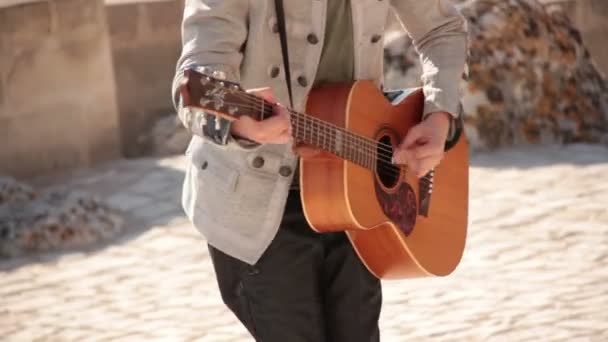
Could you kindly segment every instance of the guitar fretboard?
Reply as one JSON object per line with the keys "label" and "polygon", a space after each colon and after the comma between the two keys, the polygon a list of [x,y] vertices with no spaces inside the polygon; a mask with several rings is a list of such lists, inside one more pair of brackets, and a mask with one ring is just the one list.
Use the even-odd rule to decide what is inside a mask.
{"label": "guitar fretboard", "polygon": [[[291,119],[292,131],[296,143],[303,143],[330,153],[368,169],[375,170],[378,162],[378,157],[385,163],[391,160],[392,155],[392,151],[388,149],[391,146],[384,146],[373,140],[307,114],[289,110]],[[259,120],[272,115],[272,110],[273,104],[259,98],[259,105],[250,110],[249,115]]]}
{"label": "guitar fretboard", "polygon": [[291,111],[291,119],[293,134],[295,140],[325,151],[333,154],[339,157],[371,170],[375,169],[378,153],[378,147],[377,142],[344,129],[306,114]]}

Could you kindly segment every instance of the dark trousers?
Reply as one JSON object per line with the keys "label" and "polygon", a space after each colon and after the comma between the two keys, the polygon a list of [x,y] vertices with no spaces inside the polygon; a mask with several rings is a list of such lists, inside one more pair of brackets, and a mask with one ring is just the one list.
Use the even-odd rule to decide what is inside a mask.
{"label": "dark trousers", "polygon": [[284,219],[277,235],[258,263],[253,266],[229,256],[209,245],[209,248],[223,301],[256,339],[263,342],[359,342],[379,341],[378,321],[381,307],[381,282],[368,271],[358,258],[344,233],[318,234],[310,229],[303,215],[298,193],[291,190]]}

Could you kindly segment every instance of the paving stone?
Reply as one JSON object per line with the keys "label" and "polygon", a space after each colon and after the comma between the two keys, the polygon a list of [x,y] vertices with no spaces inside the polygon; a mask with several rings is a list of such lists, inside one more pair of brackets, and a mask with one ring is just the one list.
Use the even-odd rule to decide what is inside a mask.
{"label": "paving stone", "polygon": [[[604,214],[608,196],[608,186],[608,161],[579,166],[568,161],[573,152],[584,153],[586,147],[503,151],[476,156],[471,169],[471,207],[468,245],[461,264],[454,274],[445,278],[384,282],[384,307],[380,323],[383,341],[607,341],[608,303],[608,269],[604,266],[608,260],[608,215]],[[0,340],[15,341],[45,340],[58,341],[84,340],[115,341],[153,340],[218,341],[252,341],[247,333],[221,301],[205,242],[181,213],[178,217],[157,219],[159,225],[127,240],[93,252],[0,262]],[[126,187],[119,188],[108,197],[125,208],[130,215],[141,215],[155,199],[155,194],[136,193]],[[160,165],[170,174],[180,169],[181,157],[135,163],[150,168]],[[106,180],[120,182],[133,174],[133,166],[121,164],[116,174]],[[589,146],[587,162],[608,151]],[[539,166],[534,160],[538,154],[546,155]],[[515,160],[518,166],[504,167],[508,160]],[[162,171],[154,170],[155,177],[163,180]],[[532,166],[525,166],[526,158]]]}
{"label": "paving stone", "polygon": [[150,197],[136,194],[132,193],[127,193],[123,192],[121,193],[117,193],[109,197],[107,201],[111,207],[127,212],[139,207],[150,205],[152,201]]}

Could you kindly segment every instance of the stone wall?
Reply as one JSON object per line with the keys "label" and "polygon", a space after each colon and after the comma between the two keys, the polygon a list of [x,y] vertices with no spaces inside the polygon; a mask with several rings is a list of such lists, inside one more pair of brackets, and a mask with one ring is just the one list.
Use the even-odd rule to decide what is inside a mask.
{"label": "stone wall", "polygon": [[107,2],[107,17],[111,41],[120,117],[120,129],[123,154],[128,157],[140,156],[146,149],[145,142],[138,139],[160,115],[172,113],[172,105],[170,93],[170,86],[175,70],[175,66],[181,50],[181,40],[180,27],[183,8],[183,0],[139,1],[112,0]]}
{"label": "stone wall", "polygon": [[0,8],[0,172],[20,177],[28,177],[60,170],[90,165],[100,161],[117,158],[119,154],[118,120],[111,55],[103,0],[51,0],[29,1],[18,4]]}

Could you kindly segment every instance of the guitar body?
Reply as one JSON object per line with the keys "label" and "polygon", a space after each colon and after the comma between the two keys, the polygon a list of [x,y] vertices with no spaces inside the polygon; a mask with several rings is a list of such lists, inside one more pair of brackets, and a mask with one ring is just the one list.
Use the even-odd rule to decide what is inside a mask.
{"label": "guitar body", "polygon": [[[468,147],[464,134],[460,134],[458,139],[446,153],[444,158],[431,177],[418,178],[404,167],[397,174],[386,169],[388,163],[378,160],[376,170],[370,170],[327,153],[300,160],[300,182],[302,201],[307,220],[313,229],[319,232],[345,231],[359,257],[372,274],[382,279],[396,279],[426,276],[443,276],[452,272],[460,261],[464,249],[467,229],[468,199]],[[310,93],[307,104],[307,112],[322,120],[327,121],[368,138],[396,147],[402,140],[410,128],[420,122],[424,99],[420,90],[413,93],[397,106],[390,104],[379,90],[370,81],[358,81],[352,84],[334,85],[317,88]],[[381,150],[378,158],[392,154]]]}

